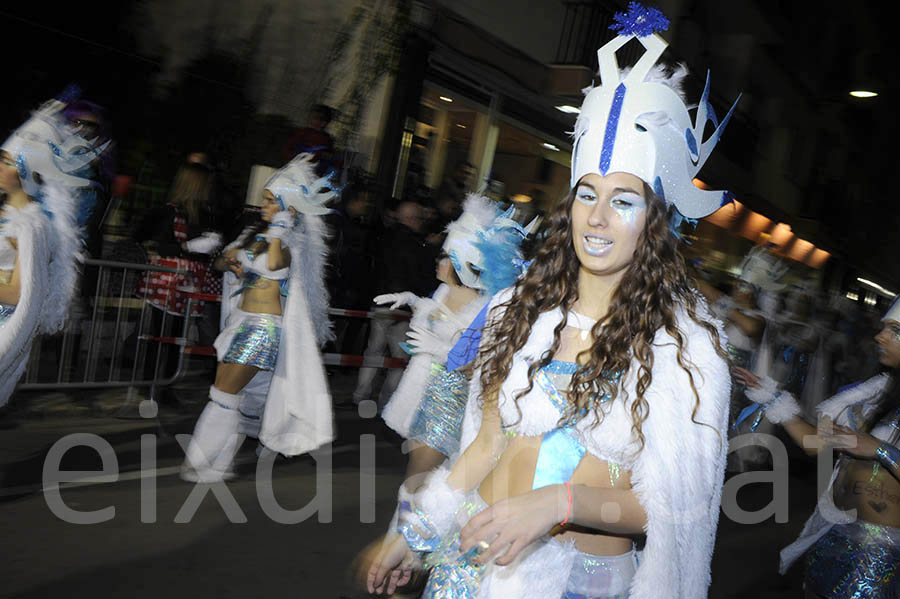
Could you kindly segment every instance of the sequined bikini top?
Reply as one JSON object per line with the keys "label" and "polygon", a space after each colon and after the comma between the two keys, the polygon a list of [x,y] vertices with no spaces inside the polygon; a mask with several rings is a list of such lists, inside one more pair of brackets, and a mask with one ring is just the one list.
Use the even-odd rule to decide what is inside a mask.
{"label": "sequined bikini top", "polygon": [[[537,489],[545,486],[564,483],[570,480],[586,451],[572,423],[547,432],[542,437],[534,474],[532,489]],[[543,390],[561,417],[566,412],[568,405],[563,394],[568,391],[572,377],[579,367],[577,363],[553,360],[535,373],[535,384]],[[608,460],[611,484],[614,485],[619,475],[619,466]]]}
{"label": "sequined bikini top", "polygon": [[278,281],[281,295],[288,296],[288,287],[290,272],[290,267],[286,267],[278,270],[271,270],[267,267],[266,260],[267,253],[263,252],[258,254],[249,249],[242,249],[238,254],[238,258],[243,268],[244,274],[242,279],[240,288],[231,295],[238,295],[246,289],[255,287],[261,278]]}

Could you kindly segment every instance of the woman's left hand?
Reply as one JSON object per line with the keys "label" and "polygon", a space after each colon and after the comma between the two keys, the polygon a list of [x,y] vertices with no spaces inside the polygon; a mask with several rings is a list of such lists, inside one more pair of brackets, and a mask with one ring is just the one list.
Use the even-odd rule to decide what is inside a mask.
{"label": "woman's left hand", "polygon": [[868,434],[859,432],[849,428],[837,425],[833,425],[831,432],[820,431],[819,436],[826,443],[832,445],[841,451],[854,457],[865,459],[874,459],[876,450],[882,443],[882,441]]}
{"label": "woman's left hand", "polygon": [[501,566],[509,565],[524,548],[541,536],[547,533],[563,519],[567,510],[567,493],[563,485],[550,485],[496,503],[473,517],[461,531],[461,550],[463,554],[475,547],[484,544],[488,545],[475,561],[481,565],[494,561]]}

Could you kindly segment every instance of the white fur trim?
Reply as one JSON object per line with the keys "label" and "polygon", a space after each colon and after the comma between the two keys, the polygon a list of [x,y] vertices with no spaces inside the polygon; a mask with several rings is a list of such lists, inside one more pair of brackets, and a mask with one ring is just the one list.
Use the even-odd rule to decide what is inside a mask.
{"label": "white fur trim", "polygon": [[4,225],[6,236],[17,239],[19,268],[21,285],[19,299],[15,311],[0,330],[0,406],[5,405],[24,371],[34,337],[39,333],[46,298],[49,294],[50,279],[48,265],[51,258],[53,246],[53,233],[48,219],[36,202],[31,202],[19,211],[7,206],[4,216],[9,220]]}
{"label": "white fur trim", "polygon": [[478,595],[479,599],[498,599],[505,598],[528,599],[544,599],[561,597],[565,592],[573,562],[578,552],[572,542],[562,542],[545,536],[535,541],[523,550],[512,563],[506,566],[490,565],[485,572],[482,584]]}
{"label": "white fur trim", "polygon": [[281,342],[267,397],[259,438],[266,447],[285,455],[297,455],[314,450],[332,441],[334,437],[333,413],[330,393],[318,345],[330,336],[330,326],[327,316],[328,299],[323,277],[326,249],[324,245],[324,226],[319,218],[305,214],[301,217],[305,227],[295,227],[294,232],[298,234],[290,240],[291,257],[289,293],[284,305]]}
{"label": "white fur trim", "polygon": [[744,393],[746,397],[755,403],[763,404],[767,404],[773,400],[778,390],[778,384],[769,376],[760,377],[759,386],[745,389]]}
{"label": "white fur trim", "polygon": [[244,393],[234,394],[227,393],[219,389],[214,386],[210,386],[209,391],[209,395],[210,399],[227,409],[236,410],[239,408],[240,402],[243,397]]}
{"label": "white fur trim", "polygon": [[802,410],[793,395],[783,390],[780,395],[765,405],[765,414],[769,421],[775,424],[780,424],[788,421],[802,413]]}
{"label": "white fur trim", "polygon": [[456,512],[465,499],[465,493],[451,488],[446,481],[450,471],[446,466],[441,466],[427,476],[423,485],[413,496],[415,506],[425,514],[436,531],[438,535],[443,536],[449,532],[455,522]]}
{"label": "white fur trim", "polygon": [[843,426],[850,426],[850,419],[849,408],[860,404],[863,409],[863,415],[866,419],[879,405],[881,396],[887,388],[891,379],[889,374],[882,373],[838,393],[818,405],[817,412],[820,417],[829,417],[836,423]]}

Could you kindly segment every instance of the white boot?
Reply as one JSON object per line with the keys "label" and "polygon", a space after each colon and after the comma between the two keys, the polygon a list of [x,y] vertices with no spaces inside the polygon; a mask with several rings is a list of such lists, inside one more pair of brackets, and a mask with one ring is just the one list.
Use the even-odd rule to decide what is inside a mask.
{"label": "white boot", "polygon": [[243,394],[228,394],[211,385],[209,394],[210,400],[204,409],[195,427],[193,435],[188,447],[181,477],[192,482],[216,482],[233,478],[234,474],[231,470],[232,462],[244,439],[244,435],[238,432],[241,420],[238,408]]}

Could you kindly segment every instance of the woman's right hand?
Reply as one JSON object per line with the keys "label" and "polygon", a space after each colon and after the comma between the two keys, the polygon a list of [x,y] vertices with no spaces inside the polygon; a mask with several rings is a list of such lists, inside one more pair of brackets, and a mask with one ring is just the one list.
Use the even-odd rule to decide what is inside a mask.
{"label": "woman's right hand", "polygon": [[749,388],[755,388],[760,386],[760,378],[752,372],[744,368],[737,366],[732,366],[731,371],[735,380],[740,383]]}
{"label": "woman's right hand", "polygon": [[224,260],[225,269],[231,272],[238,278],[242,278],[243,274],[243,268],[241,262],[235,257],[226,257]]}
{"label": "woman's right hand", "polygon": [[367,578],[367,589],[369,593],[391,595],[399,587],[408,583],[411,577],[413,565],[415,558],[404,537],[400,534],[390,533],[385,539],[382,549],[370,565]]}

